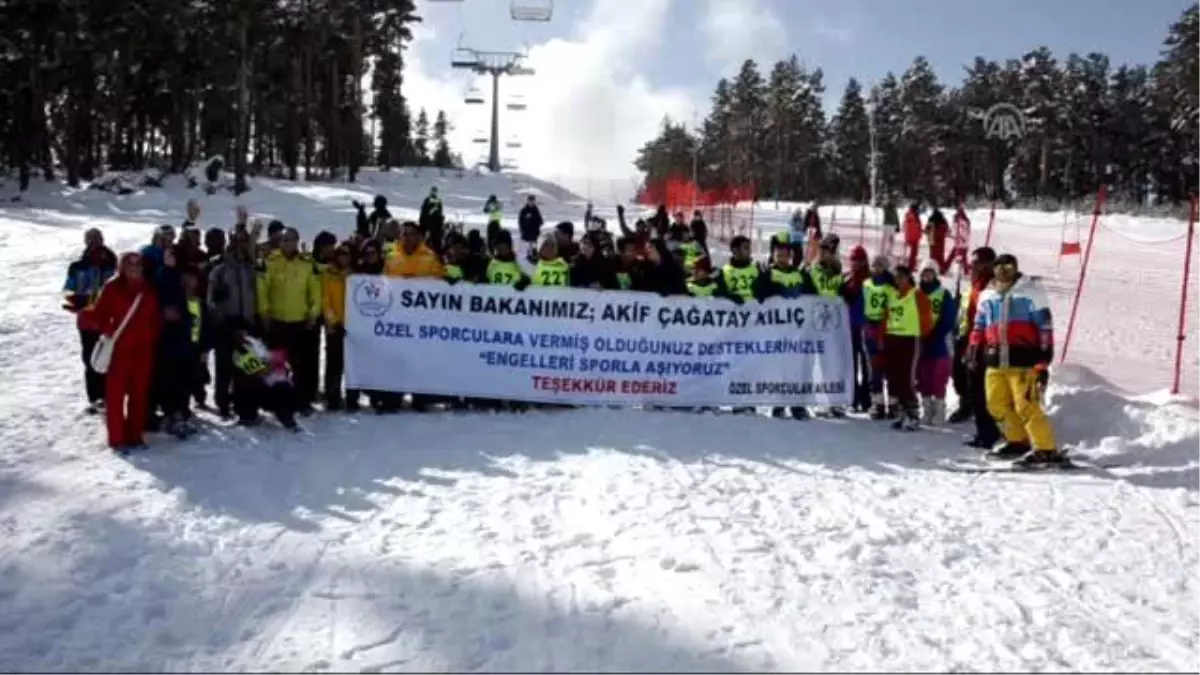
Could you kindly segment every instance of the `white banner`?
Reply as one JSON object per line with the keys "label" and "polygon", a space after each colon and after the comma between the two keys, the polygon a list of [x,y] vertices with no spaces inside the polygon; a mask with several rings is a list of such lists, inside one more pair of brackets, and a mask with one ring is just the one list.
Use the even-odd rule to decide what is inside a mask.
{"label": "white banner", "polygon": [[841,300],[812,296],[737,304],[718,298],[667,298],[645,293],[530,287],[520,292],[508,287],[353,275],[347,285],[346,387],[356,389],[582,405],[740,406],[761,405],[849,405],[853,396],[853,369],[847,308]]}

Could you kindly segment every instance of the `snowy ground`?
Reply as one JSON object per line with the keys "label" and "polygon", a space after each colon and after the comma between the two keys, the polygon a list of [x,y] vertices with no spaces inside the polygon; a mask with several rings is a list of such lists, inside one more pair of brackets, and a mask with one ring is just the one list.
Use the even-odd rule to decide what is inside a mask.
{"label": "snowy ground", "polygon": [[[937,470],[932,461],[961,453],[955,431],[900,435],[861,420],[807,422],[639,411],[580,410],[523,415],[459,414],[314,417],[304,435],[216,427],[183,444],[162,439],[132,461],[105,452],[99,421],[80,415],[80,368],[71,318],[58,310],[57,292],[86,226],[101,225],[118,251],[144,242],[154,222],[177,222],[187,194],[172,188],[129,197],[37,191],[26,206],[0,209],[0,670],[319,670],[375,672],[397,670],[946,670],[1195,671],[1199,666],[1200,418],[1194,405],[1159,397],[1124,398],[1084,366],[1059,369],[1050,395],[1053,417],[1063,442],[1124,466],[1110,471],[1064,475],[959,475]],[[344,232],[352,221],[347,198],[382,191],[396,204],[415,208],[430,179],[374,175],[362,189],[262,182],[244,199],[253,211],[299,225],[308,236],[325,227]],[[451,210],[477,211],[491,191],[512,202],[512,188],[498,177],[442,186]],[[227,224],[234,202],[226,196],[204,198],[205,224]],[[578,217],[579,204],[551,204],[546,218]]]}

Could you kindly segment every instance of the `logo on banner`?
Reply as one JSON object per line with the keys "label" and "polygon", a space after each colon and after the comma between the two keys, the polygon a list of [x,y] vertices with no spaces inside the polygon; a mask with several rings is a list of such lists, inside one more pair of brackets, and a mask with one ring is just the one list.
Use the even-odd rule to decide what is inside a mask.
{"label": "logo on banner", "polygon": [[370,318],[377,318],[383,316],[391,309],[393,302],[392,292],[388,284],[379,280],[367,278],[359,281],[355,286],[353,294],[353,302],[360,315]]}
{"label": "logo on banner", "polygon": [[815,311],[814,326],[818,332],[824,333],[839,329],[841,326],[842,313],[839,307],[827,302],[819,302]]}

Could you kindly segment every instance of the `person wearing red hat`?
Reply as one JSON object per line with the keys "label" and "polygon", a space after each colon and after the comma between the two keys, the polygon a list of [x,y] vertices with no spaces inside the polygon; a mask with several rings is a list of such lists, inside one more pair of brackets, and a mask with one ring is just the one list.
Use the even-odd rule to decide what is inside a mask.
{"label": "person wearing red hat", "polygon": [[149,408],[149,397],[162,319],[154,286],[144,278],[142,256],[134,251],[120,255],[117,275],[105,284],[93,307],[89,309],[93,323],[106,338],[113,341],[112,353],[105,380],[105,404],[108,444],[112,449],[121,452],[144,446],[144,434]]}

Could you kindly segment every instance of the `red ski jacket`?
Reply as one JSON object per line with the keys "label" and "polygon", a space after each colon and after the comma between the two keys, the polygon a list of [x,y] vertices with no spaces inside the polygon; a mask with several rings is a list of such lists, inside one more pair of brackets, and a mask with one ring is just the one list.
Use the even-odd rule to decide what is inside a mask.
{"label": "red ski jacket", "polygon": [[140,304],[114,347],[114,358],[119,354],[133,354],[141,352],[151,359],[155,353],[162,322],[160,310],[153,286],[143,281],[132,283],[123,276],[117,276],[105,284],[95,304],[90,310],[97,326],[105,336],[113,336],[140,292],[142,296]]}

